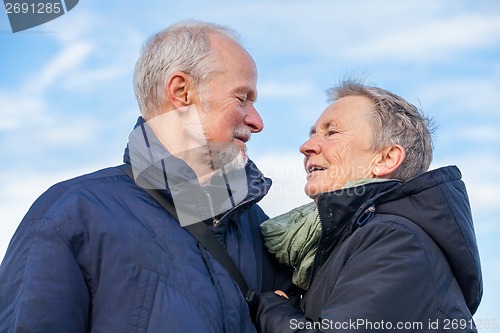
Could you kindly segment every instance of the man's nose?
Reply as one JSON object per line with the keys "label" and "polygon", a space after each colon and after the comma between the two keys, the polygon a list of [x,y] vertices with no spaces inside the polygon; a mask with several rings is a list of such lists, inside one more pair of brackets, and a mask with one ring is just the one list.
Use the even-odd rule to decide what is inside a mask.
{"label": "man's nose", "polygon": [[261,131],[264,127],[263,121],[260,115],[253,105],[251,106],[248,111],[244,118],[244,122],[250,129],[252,133],[257,133]]}

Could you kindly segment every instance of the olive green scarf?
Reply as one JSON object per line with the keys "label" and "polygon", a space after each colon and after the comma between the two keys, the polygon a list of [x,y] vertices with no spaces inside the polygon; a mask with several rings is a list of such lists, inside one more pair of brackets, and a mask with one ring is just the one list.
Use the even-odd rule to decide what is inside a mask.
{"label": "olive green scarf", "polygon": [[265,244],[269,251],[275,255],[280,263],[286,264],[294,268],[292,279],[293,283],[301,288],[306,290],[309,286],[309,278],[317,246],[321,232],[321,226],[319,219],[316,203],[312,202],[311,203],[298,207],[286,213],[271,219],[261,224],[262,231],[265,239]]}

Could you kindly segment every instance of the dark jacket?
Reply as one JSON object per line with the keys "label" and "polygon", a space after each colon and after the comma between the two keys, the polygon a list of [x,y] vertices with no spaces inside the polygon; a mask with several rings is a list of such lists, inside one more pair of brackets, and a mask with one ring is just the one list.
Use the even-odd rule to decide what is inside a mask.
{"label": "dark jacket", "polygon": [[[256,332],[248,313],[248,307],[237,286],[226,271],[172,216],[120,169],[112,167],[54,185],[35,202],[21,223],[10,244],[0,269],[0,332],[101,332],[105,333],[124,332]],[[267,290],[278,288],[280,283],[286,283],[263,248],[259,225],[267,217],[256,204],[268,191],[270,180],[264,177],[251,161],[246,166],[248,196],[220,218],[220,226],[212,229],[241,270],[251,288],[259,292],[267,285]],[[194,175],[183,161],[172,158],[167,167],[176,166],[179,179]],[[192,210],[207,209],[208,202],[198,202],[192,199]],[[167,186],[161,193],[171,202],[172,198]],[[129,163],[129,150],[125,155],[125,161]],[[144,141],[151,146],[153,138]],[[141,118],[137,128],[144,126]]]}
{"label": "dark jacket", "polygon": [[260,299],[258,319],[264,332],[276,332],[367,331],[472,332],[476,331],[472,318],[479,304],[482,294],[482,281],[478,251],[467,193],[459,171],[456,167],[446,167],[429,172],[405,183],[390,181],[365,185],[321,194],[318,201],[318,208],[322,229],[313,271],[314,278],[298,309],[285,299],[272,293],[265,293]]}

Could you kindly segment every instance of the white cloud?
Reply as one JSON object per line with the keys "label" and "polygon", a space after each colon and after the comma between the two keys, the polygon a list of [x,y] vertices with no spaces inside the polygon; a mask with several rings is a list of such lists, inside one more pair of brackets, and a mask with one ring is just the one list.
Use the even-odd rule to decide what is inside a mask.
{"label": "white cloud", "polygon": [[52,88],[74,90],[80,93],[88,92],[92,89],[97,90],[103,85],[112,80],[125,75],[131,76],[136,58],[143,40],[143,36],[129,25],[127,21],[116,20],[112,17],[103,17],[98,10],[90,10],[84,6],[79,6],[73,10],[57,19],[44,24],[40,29],[49,29],[48,33],[43,35],[47,40],[47,49],[52,51],[51,59],[38,71],[25,80],[25,84],[19,88],[28,93],[42,95],[50,92]]}
{"label": "white cloud", "polygon": [[465,14],[448,17],[439,15],[407,25],[401,25],[407,29],[384,30],[381,34],[373,36],[369,39],[356,44],[346,52],[348,56],[363,59],[385,58],[383,59],[424,62],[451,59],[455,56],[456,52],[494,46],[498,46],[500,36],[499,13],[479,14]]}
{"label": "white cloud", "polygon": [[46,150],[64,146],[73,146],[87,144],[98,139],[97,133],[105,123],[99,123],[93,114],[62,112],[54,102],[40,95],[33,94],[25,91],[7,92],[0,92],[0,99],[2,122],[0,122],[0,129],[3,133],[0,152],[3,156],[4,168],[8,165],[19,163],[18,157],[34,153],[31,157],[42,156],[49,158],[45,151]]}
{"label": "white cloud", "polygon": [[[120,37],[102,29],[106,27],[107,22],[89,12],[77,10],[49,23],[45,29],[53,29],[50,33],[43,34],[39,38],[48,40],[45,49],[49,59],[29,74],[18,64],[19,77],[24,80],[16,86],[12,85],[0,92],[0,114],[3,119],[0,123],[0,130],[4,131],[0,151],[10,163],[18,163],[20,155],[32,153],[49,160],[52,155],[45,153],[51,149],[55,151],[63,146],[87,145],[101,139],[106,127],[113,128],[117,124],[104,121],[103,116],[108,111],[109,104],[118,106],[121,110],[128,109],[128,105],[122,105],[129,100],[133,100],[132,88],[125,90],[122,85],[129,80],[119,80],[125,76],[131,77],[133,68],[132,59],[135,55],[139,44],[137,34],[131,29],[120,29]],[[85,106],[98,104],[97,107],[84,109],[77,103],[92,91],[92,98]],[[118,94],[110,96],[108,94],[116,91],[130,94],[129,98],[124,98]],[[106,103],[97,104],[101,99],[105,99]],[[119,100],[122,104],[114,103],[112,99]],[[1,79],[8,82],[8,76]]]}
{"label": "white cloud", "polygon": [[21,92],[10,92],[0,91],[0,115],[2,119],[0,122],[0,131],[12,131],[18,129],[24,123],[33,119],[39,120],[46,106],[46,102],[42,98]]}
{"label": "white cloud", "polygon": [[95,119],[79,115],[78,116],[59,118],[52,124],[43,131],[36,133],[31,139],[39,140],[44,145],[49,147],[56,144],[60,146],[71,146],[76,148],[76,145],[80,145],[86,142],[90,142],[96,139],[95,133],[99,127]]}
{"label": "white cloud", "polygon": [[290,210],[312,200],[306,196],[303,189],[305,184],[306,176],[303,166],[303,159],[301,154],[293,152],[279,152],[279,153],[254,157],[254,161],[265,176],[273,180],[273,184],[269,193],[259,204],[270,217],[273,217]]}
{"label": "white cloud", "polygon": [[81,93],[85,92],[87,93],[93,89],[95,90],[99,87],[105,85],[106,82],[111,82],[121,76],[127,75],[131,74],[125,70],[128,68],[109,67],[111,68],[101,68],[85,70],[78,71],[69,77],[64,87],[70,89],[77,91]]}
{"label": "white cloud", "polygon": [[[329,1],[290,1],[285,3],[256,2],[251,5],[229,6],[214,13],[207,11],[206,15],[228,23],[242,31],[244,36],[253,39],[252,46],[267,54],[293,56],[298,54],[303,57],[309,55],[330,60],[342,60],[361,64],[383,61],[418,64],[454,60],[459,52],[498,47],[500,39],[500,10],[499,6],[471,5],[464,2],[414,1],[395,2],[391,1],[359,1],[351,2]],[[243,12],[248,14],[247,18],[240,16]],[[259,24],[255,24],[254,17],[258,17]]]}
{"label": "white cloud", "polygon": [[2,106],[0,110],[4,120],[0,123],[0,129],[10,131],[14,131],[21,128],[27,129],[34,125],[38,128],[51,123],[56,116],[52,111],[57,108],[51,105],[54,101],[50,100],[47,95],[54,91],[54,86],[59,87],[64,86],[64,79],[79,68],[91,52],[91,48],[89,44],[83,43],[76,43],[68,46],[54,56],[51,61],[41,68],[38,72],[34,72],[23,81],[19,87],[10,87],[10,90],[0,91],[0,105]]}
{"label": "white cloud", "polygon": [[289,98],[306,97],[315,92],[315,85],[309,81],[304,81],[295,83],[272,81],[268,80],[263,82],[258,85],[259,98],[265,97],[266,98]]}
{"label": "white cloud", "polygon": [[[79,5],[78,7],[61,17],[48,23],[44,26],[52,31],[53,35],[61,45],[68,45],[73,43],[78,40],[100,38],[105,31],[102,29],[109,28],[109,21],[104,18],[96,11],[88,10],[85,6]],[[102,32],[101,34],[97,34],[98,32]]]}
{"label": "white cloud", "polygon": [[442,113],[450,116],[465,115],[472,116],[493,114],[492,115],[498,116],[498,105],[500,105],[500,82],[497,76],[487,77],[474,76],[463,74],[463,77],[448,78],[446,79],[435,78],[424,84],[417,90],[416,94],[421,100],[424,107],[424,111],[426,111],[426,106],[439,105],[439,109],[429,110],[433,113]]}
{"label": "white cloud", "polygon": [[450,130],[446,132],[439,132],[439,141],[452,142],[463,141],[472,144],[476,144],[480,147],[488,145],[489,146],[498,146],[500,143],[500,118],[495,125],[494,120],[492,124],[473,125],[467,126],[465,125],[457,126]]}
{"label": "white cloud", "polygon": [[[82,66],[86,59],[88,58],[92,51],[92,47],[89,43],[77,42],[67,46],[60,52],[38,73],[27,81],[24,90],[31,92],[42,94],[49,90],[51,86],[66,75],[77,70],[78,67]],[[59,81],[58,85],[61,85]]]}

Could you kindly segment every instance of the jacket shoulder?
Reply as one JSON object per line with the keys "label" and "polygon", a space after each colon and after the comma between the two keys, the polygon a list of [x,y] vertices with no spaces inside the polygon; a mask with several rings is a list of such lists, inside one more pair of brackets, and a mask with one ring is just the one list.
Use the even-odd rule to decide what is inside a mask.
{"label": "jacket shoulder", "polygon": [[129,177],[116,168],[110,167],[54,184],[42,194],[37,199],[30,208],[23,220],[44,219],[53,219],[61,214],[61,209],[70,206],[78,207],[86,197],[88,199],[97,196],[101,197],[100,193],[107,192],[120,192],[120,184],[124,186],[133,184]]}

